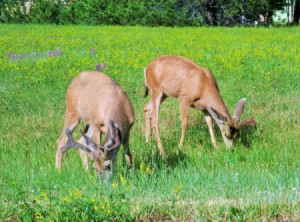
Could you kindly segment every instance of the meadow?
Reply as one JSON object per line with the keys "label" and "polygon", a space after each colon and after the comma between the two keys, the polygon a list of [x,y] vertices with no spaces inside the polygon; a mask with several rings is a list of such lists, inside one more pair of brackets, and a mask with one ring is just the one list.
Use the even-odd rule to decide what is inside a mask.
{"label": "meadow", "polygon": [[[0,25],[0,193],[0,221],[127,221],[269,221],[300,220],[299,202],[300,198],[300,118],[300,70],[299,27],[281,28],[208,28],[165,28],[97,26]],[[86,174],[77,150],[69,151],[64,158],[62,172],[58,173],[55,167],[56,142],[63,128],[65,107],[65,93],[72,79],[84,70],[100,70],[115,79],[127,92],[134,106],[136,121],[132,129],[130,142],[134,167],[130,170],[126,165],[122,147],[119,152],[114,176],[106,183],[99,181],[92,168]],[[189,109],[189,126],[184,147],[179,147],[181,125],[178,100],[169,98],[162,104],[160,112],[160,131],[167,157],[161,159],[154,139],[149,145],[145,143],[145,128],[143,108],[150,98],[144,98],[144,67],[155,57],[163,54],[184,56],[211,70],[216,78],[224,101],[231,113],[239,99],[246,97],[247,103],[243,117],[254,116],[259,124],[243,128],[234,152],[227,150],[221,137],[220,130],[214,126],[219,149],[213,147],[203,113]],[[79,138],[79,128],[85,127],[82,122],[73,135]]]}

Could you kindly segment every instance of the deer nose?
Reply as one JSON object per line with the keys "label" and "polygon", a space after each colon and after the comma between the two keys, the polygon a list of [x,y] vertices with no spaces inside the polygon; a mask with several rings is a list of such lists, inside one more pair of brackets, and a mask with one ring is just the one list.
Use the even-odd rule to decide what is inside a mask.
{"label": "deer nose", "polygon": [[229,149],[230,147],[233,151],[235,143],[234,140],[230,140],[228,141],[229,143]]}
{"label": "deer nose", "polygon": [[105,173],[101,172],[98,172],[98,176],[99,180],[100,183],[108,181],[107,180],[105,177]]}
{"label": "deer nose", "polygon": [[224,142],[226,143],[226,147],[229,148],[233,149],[234,147],[234,141],[229,139],[228,139]]}

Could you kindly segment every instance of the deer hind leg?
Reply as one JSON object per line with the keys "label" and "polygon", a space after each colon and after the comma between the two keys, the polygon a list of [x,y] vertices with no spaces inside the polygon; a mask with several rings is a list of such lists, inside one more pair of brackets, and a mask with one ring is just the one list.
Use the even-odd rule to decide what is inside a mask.
{"label": "deer hind leg", "polygon": [[77,115],[73,114],[67,114],[66,117],[65,124],[62,132],[58,140],[57,141],[57,146],[58,148],[56,154],[56,167],[60,173],[62,165],[62,157],[63,155],[60,149],[66,144],[68,138],[65,132],[66,129],[70,129],[72,131],[78,124],[80,119]]}
{"label": "deer hind leg", "polygon": [[183,146],[184,144],[184,139],[187,127],[188,127],[188,119],[187,114],[188,116],[188,110],[189,106],[186,102],[182,101],[180,104],[181,119],[182,123],[182,131],[180,143],[180,146]]}
{"label": "deer hind leg", "polygon": [[150,101],[144,108],[145,123],[146,127],[146,143],[147,143],[152,140],[151,122],[151,117],[153,108],[152,101]]}
{"label": "deer hind leg", "polygon": [[213,125],[212,117],[207,113],[205,113],[205,118],[207,125],[209,129],[210,134],[212,143],[215,148],[217,148],[215,134],[214,136]]}
{"label": "deer hind leg", "polygon": [[160,106],[160,105],[166,98],[166,96],[162,93],[164,92],[154,92],[152,96],[152,99],[153,111],[151,116],[154,127],[157,143],[159,151],[162,156],[166,155],[165,154],[162,143],[160,137],[158,123],[158,114]]}

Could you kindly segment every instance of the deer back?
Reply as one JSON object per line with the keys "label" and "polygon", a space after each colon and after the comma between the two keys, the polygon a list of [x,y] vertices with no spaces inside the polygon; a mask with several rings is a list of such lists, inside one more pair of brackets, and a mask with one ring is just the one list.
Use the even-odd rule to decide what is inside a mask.
{"label": "deer back", "polygon": [[210,105],[214,107],[222,107],[222,112],[225,116],[229,116],[228,112],[220,95],[218,86],[214,77],[208,69],[201,67],[192,61],[180,56],[160,56],[155,59],[149,64],[145,70],[145,78],[146,86],[151,90],[156,90],[163,91],[165,95],[177,98],[187,101],[192,105],[193,103],[197,101],[197,105],[202,108],[198,109],[204,109]]}
{"label": "deer back", "polygon": [[90,123],[97,127],[103,133],[107,134],[108,130],[108,120],[113,120],[119,127],[122,133],[128,134],[127,133],[135,120],[132,105],[125,91],[113,80],[108,76],[100,72],[83,72],[76,77],[72,82],[67,93],[67,111],[77,113],[86,123]]}

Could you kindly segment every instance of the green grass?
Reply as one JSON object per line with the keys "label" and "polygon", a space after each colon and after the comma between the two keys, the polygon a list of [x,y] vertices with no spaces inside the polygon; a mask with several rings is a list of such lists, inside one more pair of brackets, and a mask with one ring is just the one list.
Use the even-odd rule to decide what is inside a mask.
{"label": "green grass", "polygon": [[[151,220],[240,221],[283,219],[299,220],[300,178],[299,131],[300,73],[299,28],[173,28],[58,26],[18,25],[0,25],[0,158],[0,221],[17,221],[45,220],[70,221],[112,220],[117,221]],[[56,142],[63,128],[65,105],[65,93],[70,82],[80,71],[95,70],[96,64],[108,64],[103,72],[113,77],[127,92],[133,104],[136,116],[130,143],[135,165],[131,171],[127,169],[122,148],[118,155],[117,169],[109,182],[100,184],[92,169],[86,174],[77,151],[70,151],[64,158],[62,171],[59,175],[55,168]],[[258,126],[242,128],[241,137],[234,152],[226,150],[218,128],[215,128],[219,150],[213,148],[203,114],[193,109],[189,110],[189,126],[184,149],[178,146],[181,130],[178,100],[169,98],[162,104],[160,112],[160,127],[162,140],[168,157],[163,160],[159,155],[155,141],[145,145],[143,108],[150,98],[143,98],[144,90],[143,68],[155,57],[164,54],[182,55],[211,70],[218,82],[223,99],[231,111],[239,99],[247,97],[247,103],[243,117],[255,116]],[[48,57],[46,53],[61,50],[61,55]],[[93,56],[90,52],[92,47],[95,51]],[[16,59],[9,59],[14,53]]]}

